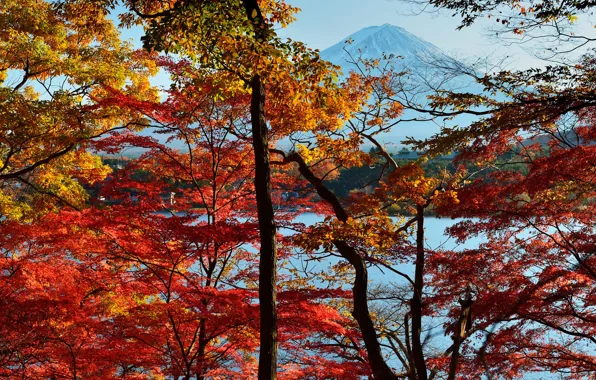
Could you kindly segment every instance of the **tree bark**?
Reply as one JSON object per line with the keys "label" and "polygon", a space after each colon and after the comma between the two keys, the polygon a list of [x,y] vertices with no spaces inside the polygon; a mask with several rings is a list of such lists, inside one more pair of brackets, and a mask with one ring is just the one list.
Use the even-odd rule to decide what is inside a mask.
{"label": "tree bark", "polygon": [[[260,238],[259,287],[260,321],[260,346],[258,380],[275,380],[277,363],[277,322],[276,291],[277,275],[276,270],[277,260],[276,229],[271,194],[271,172],[269,158],[269,141],[265,115],[265,88],[259,75],[255,74],[252,78],[251,85],[252,92],[250,109],[252,129],[255,166],[255,188]],[[242,0],[249,20],[253,22],[255,38],[261,39],[267,28],[256,0]]]}
{"label": "tree bark", "polygon": [[462,342],[465,337],[466,333],[471,327],[471,309],[473,301],[471,296],[468,293],[465,298],[459,300],[461,307],[460,315],[456,326],[453,338],[454,342],[448,378],[448,380],[454,380],[457,372],[458,361],[460,354],[460,347]]}
{"label": "tree bark", "polygon": [[424,238],[424,205],[417,205],[417,219],[416,254],[415,274],[414,283],[413,296],[411,302],[412,324],[412,354],[418,380],[427,380],[428,377],[427,372],[421,338],[422,326],[422,296],[424,284],[424,269],[425,261]]}
{"label": "tree bark", "polygon": [[[353,298],[354,308],[352,314],[358,324],[362,334],[374,379],[383,380],[389,380],[398,378],[384,360],[380,344],[378,340],[376,332],[368,307],[368,297],[367,293],[368,285],[368,274],[366,264],[361,255],[351,246],[345,242],[340,240],[334,240],[333,243],[341,255],[345,259],[352,265],[355,270],[356,274],[353,286]],[[284,161],[297,163],[302,176],[314,186],[319,196],[331,205],[339,221],[346,222],[349,216],[334,193],[329,190],[323,183],[308,167],[300,155],[295,153],[288,156]]]}

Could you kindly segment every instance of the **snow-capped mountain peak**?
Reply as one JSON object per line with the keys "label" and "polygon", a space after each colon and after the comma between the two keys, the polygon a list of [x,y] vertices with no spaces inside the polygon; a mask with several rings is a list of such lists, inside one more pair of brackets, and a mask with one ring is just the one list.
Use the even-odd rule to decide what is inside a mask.
{"label": "snow-capped mountain peak", "polygon": [[[362,56],[362,58],[380,58],[385,54],[392,54],[403,57],[405,62],[409,62],[419,56],[443,57],[447,56],[441,50],[434,45],[410,33],[401,27],[389,24],[385,24],[380,26],[371,26],[360,30],[352,34],[345,39],[330,47],[322,51],[321,57],[336,64],[343,65],[349,57],[348,51],[355,58]],[[346,45],[346,41],[352,42]]]}
{"label": "snow-capped mountain peak", "polygon": [[[355,69],[353,61],[360,58],[367,59],[381,59],[385,56],[392,55],[403,58],[392,60],[391,66],[404,75],[397,90],[401,94],[407,94],[408,101],[419,102],[423,108],[428,100],[426,96],[433,93],[437,88],[463,90],[474,93],[482,93],[482,86],[476,83],[473,78],[465,75],[459,75],[461,68],[466,67],[463,63],[448,55],[434,45],[397,26],[389,24],[366,27],[346,37],[336,44],[324,50],[320,54],[322,58],[341,67],[344,75]],[[385,141],[401,141],[407,136],[417,138],[426,138],[437,132],[436,125],[430,122],[416,124],[406,122],[382,136]],[[460,116],[454,123],[469,124],[473,118],[468,116]],[[412,111],[406,110],[406,119],[413,119],[418,115]]]}

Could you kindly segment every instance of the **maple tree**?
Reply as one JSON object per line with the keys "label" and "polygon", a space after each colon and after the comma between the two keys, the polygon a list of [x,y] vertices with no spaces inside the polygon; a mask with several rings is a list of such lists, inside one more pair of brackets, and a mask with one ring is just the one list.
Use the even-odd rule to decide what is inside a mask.
{"label": "maple tree", "polygon": [[[384,359],[373,316],[368,308],[368,266],[377,262],[359,250],[377,250],[381,256],[393,244],[403,244],[403,234],[412,222],[398,228],[383,209],[389,205],[412,197],[419,205],[417,220],[422,234],[422,213],[432,182],[421,178],[421,173],[412,167],[400,171],[388,152],[376,141],[374,136],[390,129],[401,112],[401,105],[390,100],[395,73],[390,70],[378,78],[370,74],[379,62],[367,62],[368,75],[351,74],[343,85],[336,85],[337,70],[298,42],[283,42],[272,34],[266,44],[244,36],[253,28],[238,6],[229,8],[207,8],[207,15],[184,7],[173,10],[167,23],[151,25],[147,39],[149,46],[166,43],[169,50],[189,56],[190,61],[161,61],[175,77],[169,100],[161,104],[133,97],[113,86],[103,86],[104,97],[89,109],[118,109],[143,118],[142,125],[170,134],[168,141],[182,140],[185,149],[179,152],[151,138],[121,133],[91,145],[111,153],[130,145],[150,150],[121,173],[115,175],[101,193],[109,199],[121,199],[125,204],[48,217],[33,228],[43,231],[46,225],[62,225],[68,233],[33,234],[56,259],[73,258],[60,265],[78,268],[99,262],[105,278],[116,281],[110,285],[90,285],[83,294],[74,294],[69,307],[90,297],[106,308],[80,317],[83,330],[98,317],[109,325],[99,335],[121,341],[123,350],[132,345],[143,348],[129,363],[116,360],[122,351],[105,350],[103,376],[159,374],[183,378],[255,373],[251,353],[256,349],[251,338],[235,342],[235,335],[255,337],[251,287],[239,292],[219,288],[213,277],[230,271],[230,261],[248,269],[255,256],[239,253],[238,246],[253,240],[254,225],[230,221],[235,212],[248,207],[249,195],[228,198],[223,190],[242,194],[250,171],[246,165],[247,145],[259,138],[254,128],[238,128],[236,121],[247,123],[248,98],[253,102],[251,121],[262,120],[261,100],[255,101],[256,87],[248,93],[244,87],[251,72],[265,79],[269,95],[268,115],[273,141],[286,137],[297,143],[293,152],[271,151],[283,157],[282,167],[291,164],[329,205],[317,208],[326,213],[331,209],[337,221],[306,229],[301,236],[326,232],[322,241],[312,238],[306,248],[299,236],[294,239],[313,254],[317,244],[333,244],[356,274],[351,298],[342,289],[319,291],[308,285],[304,290],[305,279],[289,279],[277,284],[274,271],[264,272],[274,298],[276,285],[281,287],[280,310],[285,312],[278,318],[275,314],[275,303],[259,315],[270,319],[260,323],[262,344],[271,355],[259,354],[261,376],[267,378],[276,376],[277,319],[282,327],[284,356],[293,353],[280,367],[285,377],[301,378],[325,361],[325,373],[333,372],[344,378],[367,375],[367,361],[375,378],[397,377]],[[322,180],[339,168],[373,163],[373,157],[362,152],[360,146],[365,139],[377,146],[385,167],[395,174],[383,179],[377,194],[348,207],[324,186]],[[18,367],[29,376],[31,368],[90,376],[94,369],[85,369],[90,356],[78,355],[86,344],[97,348],[98,343],[75,334],[65,344],[71,355],[54,356],[55,346],[49,346],[44,355],[56,365],[50,368],[42,362]],[[422,277],[417,274],[412,336],[417,365],[424,366],[420,329],[422,321]],[[218,16],[209,29],[187,41],[177,33],[188,31],[175,23],[195,15],[199,21]],[[354,300],[338,309],[351,308],[364,342],[364,352],[352,322],[331,307],[338,299]],[[292,10],[281,3],[264,4],[274,21],[288,22]],[[25,267],[34,263],[28,257],[19,257],[19,247],[6,250],[6,268],[14,268],[15,253]],[[184,215],[171,214],[167,219],[153,214],[161,209],[183,210]],[[51,340],[64,331],[39,331],[38,340]],[[175,206],[162,200],[164,189],[173,189]],[[255,283],[248,272],[229,283]],[[324,315],[329,324],[314,324],[304,319]],[[10,350],[10,357],[32,355],[28,350]],[[149,17],[132,2],[133,12],[143,20]],[[282,171],[276,175],[279,184],[292,179]],[[230,28],[229,20],[242,21],[240,31]],[[234,314],[217,310],[234,302]],[[21,278],[23,271],[9,271],[9,278]],[[140,171],[151,180],[144,182],[134,178]],[[263,144],[265,161],[273,142]],[[152,41],[151,27],[157,28],[160,37]],[[377,101],[373,107],[366,106],[372,93]],[[56,283],[55,288],[67,289],[72,283]],[[209,43],[217,33],[217,52]],[[205,273],[192,273],[199,262]],[[251,55],[234,55],[235,51],[255,52]],[[226,105],[215,106],[217,99],[226,99]],[[131,15],[123,15],[125,22],[135,22]],[[418,190],[410,189],[409,181],[417,182]],[[398,183],[399,194],[388,189]],[[391,241],[382,245],[380,238],[391,237]],[[347,121],[347,133],[338,130]],[[191,211],[197,203],[203,208],[197,212]],[[126,201],[132,192],[135,202]],[[362,211],[376,210],[372,216]],[[352,239],[369,229],[360,239]],[[264,210],[257,200],[257,211]],[[331,298],[330,305],[320,300]],[[308,350],[301,349],[306,339]],[[231,32],[232,38],[220,38]],[[274,225],[282,225],[279,216]],[[199,218],[206,214],[206,224]],[[421,274],[424,261],[419,260]]]}
{"label": "maple tree", "polygon": [[[297,245],[310,255],[337,255],[345,260],[339,267],[352,283],[351,313],[360,328],[372,373],[375,378],[391,378],[426,379],[449,374],[449,378],[455,378],[459,356],[459,341],[466,330],[467,317],[470,311],[471,299],[466,299],[460,310],[458,322],[447,324],[446,333],[453,336],[454,344],[439,353],[429,351],[422,325],[435,313],[428,308],[429,291],[426,283],[427,271],[424,266],[428,256],[434,253],[424,245],[424,212],[431,204],[457,201],[455,190],[446,187],[462,180],[462,174],[443,173],[433,178],[426,176],[424,170],[416,163],[400,166],[377,139],[378,135],[398,125],[403,106],[394,100],[403,73],[395,72],[391,64],[385,64],[379,60],[357,60],[357,72],[352,72],[341,87],[352,95],[365,101],[346,123],[345,129],[319,130],[311,140],[300,134],[294,151],[271,150],[282,158],[274,163],[282,165],[294,165],[328,207],[330,215],[322,222],[307,227],[294,238]],[[378,165],[382,168],[366,189],[353,192],[348,199],[339,198],[324,181],[326,174],[340,168],[358,167],[364,165]],[[386,270],[402,280],[403,295],[374,295],[377,291],[369,286],[369,270],[372,266]],[[413,217],[392,219],[387,211],[389,206],[401,205],[405,214]],[[390,307],[397,307],[399,312],[384,315],[376,300],[389,300]],[[371,143],[377,148],[366,154],[361,148],[363,140]],[[400,365],[389,364],[385,358],[391,352]],[[331,163],[331,168],[321,172],[318,166]],[[405,265],[412,265],[412,275],[402,270]],[[352,350],[357,347],[344,346]]]}
{"label": "maple tree", "polygon": [[[484,117],[470,126],[448,128],[415,146],[431,156],[457,150],[456,170],[430,174],[420,161],[400,166],[378,137],[400,124],[404,106],[394,99],[403,75],[383,60],[355,60],[357,70],[340,79],[338,69],[298,42],[280,40],[271,25],[290,23],[296,10],[282,1],[165,2],[130,0],[121,22],[145,26],[144,46],[154,52],[136,52],[120,42],[114,28],[105,18],[113,2],[31,2],[37,12],[24,12],[8,1],[2,20],[17,32],[5,36],[7,52],[25,46],[6,70],[9,76],[20,70],[16,84],[7,87],[3,147],[0,282],[0,374],[9,377],[34,378],[337,378],[418,379],[491,377],[516,378],[528,372],[551,371],[579,379],[593,374],[594,208],[593,56],[587,55],[575,65],[478,77],[486,94],[444,93],[431,97],[430,115],[448,117],[466,113]],[[461,242],[479,234],[487,241],[468,250],[431,249],[425,245],[425,214],[431,206],[438,215],[465,218],[449,230]],[[109,172],[91,151],[118,153],[130,146],[142,150],[141,155],[100,183],[99,196],[86,204],[82,187],[103,179]],[[344,198],[333,192],[328,180],[354,167],[368,167],[375,174],[370,183]],[[476,2],[430,2],[460,10],[474,18],[503,4],[519,9],[520,2]],[[578,3],[556,11],[546,2],[520,14],[546,22],[587,8]],[[171,84],[159,100],[146,79],[158,67],[170,74]],[[307,227],[294,219],[308,207],[325,218]],[[372,271],[384,271],[383,280],[397,278],[399,282],[377,286],[370,279]],[[298,268],[301,261],[323,263],[323,269]],[[72,206],[53,214],[58,208],[52,197]],[[432,339],[436,324],[448,338]],[[57,91],[50,84],[63,77],[68,81]],[[495,100],[491,93],[504,92],[506,100]],[[403,216],[390,216],[389,209],[399,208]],[[159,56],[154,51],[167,51],[175,56]],[[363,143],[376,147],[367,154]]]}
{"label": "maple tree", "polygon": [[136,115],[123,114],[114,107],[107,109],[96,107],[95,103],[106,95],[105,86],[117,88],[142,98],[154,98],[156,94],[149,86],[147,77],[155,71],[144,53],[134,51],[129,44],[120,41],[118,31],[104,14],[89,13],[84,4],[57,5],[50,2],[32,0],[24,3],[19,1],[4,1],[1,6],[2,15],[0,21],[2,25],[1,48],[4,53],[1,59],[2,126],[0,132],[0,215],[10,218],[29,218],[61,204],[79,207],[85,202],[85,193],[79,183],[92,183],[104,178],[109,169],[100,163],[99,158],[88,153],[85,147],[89,140],[100,136],[113,129],[130,127],[142,122]]}
{"label": "maple tree", "polygon": [[[295,9],[282,2],[271,1],[258,3],[254,0],[240,2],[219,3],[213,2],[175,2],[171,4],[156,2],[126,2],[131,11],[122,18],[127,23],[145,23],[148,32],[144,38],[145,46],[153,49],[179,52],[208,66],[229,71],[237,81],[251,87],[251,106],[252,136],[255,165],[255,188],[258,206],[261,245],[260,280],[261,333],[260,378],[266,379],[275,378],[277,349],[276,306],[276,268],[277,256],[276,229],[271,198],[271,171],[269,163],[269,143],[270,138],[265,115],[265,83],[282,91],[295,90],[291,87],[284,87],[290,82],[299,84],[298,78],[310,83],[304,76],[311,76],[314,81],[323,79],[321,72],[327,64],[317,63],[319,56],[313,55],[298,43],[284,43],[276,37],[272,27],[275,22],[285,25],[291,20]],[[292,57],[296,64],[287,59]],[[275,93],[275,89],[268,89]]]}
{"label": "maple tree", "polygon": [[[258,337],[258,312],[255,265],[258,256],[246,246],[257,242],[252,160],[249,135],[248,94],[235,94],[214,75],[203,77],[190,61],[160,58],[157,63],[172,74],[174,84],[163,103],[143,101],[114,89],[97,106],[106,107],[116,104],[122,109],[141,115],[157,135],[167,136],[167,145],[153,138],[126,132],[113,134],[91,145],[96,149],[113,153],[131,145],[146,151],[103,183],[100,195],[114,204],[100,204],[82,211],[64,211],[58,215],[51,214],[30,225],[14,222],[9,225],[20,233],[8,235],[2,262],[3,288],[7,295],[2,317],[7,330],[18,336],[28,327],[27,321],[12,318],[23,308],[17,293],[29,293],[28,308],[43,309],[44,302],[59,302],[61,315],[49,309],[45,316],[32,316],[31,321],[52,327],[36,329],[26,344],[14,347],[7,338],[6,374],[26,377],[59,375],[74,378],[151,378],[155,376],[211,378],[220,376],[253,378],[256,373],[256,352]],[[280,341],[283,355],[279,368],[285,378],[303,378],[313,372],[343,378],[357,378],[368,373],[365,359],[347,357],[329,341],[359,340],[358,333],[347,318],[325,301],[349,296],[340,288],[317,289],[303,280],[284,275],[280,284]],[[296,212],[289,207],[302,201],[284,199],[282,190],[292,187],[285,172],[276,173],[276,203],[286,205],[278,213],[279,225]],[[52,275],[47,265],[59,265],[79,274],[70,281],[52,280],[53,294],[43,288]],[[43,357],[43,362],[27,361],[17,365],[18,358]],[[183,143],[179,150],[168,145],[176,142]],[[78,333],[71,328],[75,314]],[[95,335],[86,335],[94,325]],[[30,255],[20,253],[28,246]],[[90,305],[88,313],[79,308]],[[102,360],[92,361],[97,354]]]}
{"label": "maple tree", "polygon": [[[591,303],[589,294],[593,281],[590,260],[593,235],[593,128],[589,103],[575,97],[576,91],[557,88],[557,94],[545,94],[549,101],[530,90],[526,93],[516,92],[521,99],[503,105],[489,117],[465,129],[443,134],[428,144],[431,149],[448,146],[460,148],[459,161],[498,169],[458,190],[459,206],[439,211],[454,217],[475,218],[479,220],[462,222],[451,230],[461,241],[476,235],[484,236],[488,241],[473,250],[439,256],[434,259],[436,281],[447,293],[439,292],[444,301],[454,303],[454,295],[474,290],[474,319],[480,323],[467,334],[485,334],[485,342],[481,348],[484,363],[470,364],[476,373],[498,371],[514,378],[526,371],[548,370],[579,378],[592,371],[590,349],[583,344],[590,344]],[[523,172],[509,168],[512,163],[518,166],[523,163]],[[567,100],[567,90],[574,93]],[[545,87],[553,88],[548,82]]]}
{"label": "maple tree", "polygon": [[[122,204],[48,216],[29,226],[16,223],[5,226],[7,240],[3,258],[3,325],[9,335],[3,334],[5,374],[27,377],[58,375],[73,378],[118,378],[122,376],[146,377],[164,375],[184,378],[218,376],[251,376],[254,372],[250,356],[255,347],[257,311],[252,264],[257,257],[239,246],[256,238],[255,223],[250,219],[242,224],[230,218],[248,207],[244,198],[253,198],[239,183],[249,184],[251,167],[246,165],[247,145],[221,140],[221,130],[214,130],[215,119],[206,117],[209,107],[199,109],[206,114],[190,116],[195,105],[185,98],[189,115],[186,123],[201,122],[195,130],[178,117],[174,125],[165,112],[169,107],[153,107],[117,93],[118,104],[146,112],[158,110],[160,126],[193,147],[187,154],[174,151],[151,138],[126,134],[115,135],[97,144],[104,149],[132,145],[149,149],[144,155],[103,185],[102,194],[112,200],[121,199]],[[178,191],[174,204],[162,198],[164,188]],[[64,269],[64,281],[52,278],[51,265]],[[154,174],[143,182],[133,179],[138,170]],[[19,317],[24,309],[45,314],[29,313],[29,318]],[[34,334],[26,334],[29,323],[35,323]],[[173,215],[156,214],[155,210],[169,210]],[[176,209],[189,210],[183,216],[175,214]],[[221,282],[232,284],[232,288],[222,289]],[[234,114],[222,112],[220,121]],[[46,308],[48,303],[58,303],[58,308]],[[134,351],[136,355],[124,355],[127,350]],[[179,117],[186,110],[178,108]],[[88,334],[94,325],[96,333]],[[30,358],[43,358],[41,363]],[[27,245],[29,254],[22,254]],[[137,200],[131,201],[131,191]]]}
{"label": "maple tree", "polygon": [[[451,117],[465,112],[482,117],[468,126],[449,127],[417,146],[433,155],[448,151],[458,151],[457,162],[471,173],[470,182],[450,188],[457,193],[458,204],[447,202],[435,209],[441,214],[464,219],[449,230],[460,242],[480,236],[484,241],[473,249],[438,252],[429,259],[434,294],[431,298],[432,309],[452,308],[451,317],[455,320],[463,301],[470,300],[473,325],[462,334],[463,352],[460,365],[462,376],[520,378],[533,372],[543,375],[547,372],[569,378],[590,378],[593,374],[593,262],[594,217],[593,146],[594,132],[593,117],[593,55],[590,51],[572,65],[562,65],[524,71],[503,71],[476,78],[485,88],[485,94],[447,92],[433,97],[433,114]],[[575,17],[592,9],[592,2],[553,3],[540,1],[527,5],[521,2],[467,2],[430,2],[462,13],[464,27],[482,15],[490,15],[509,7],[520,14],[502,21],[507,25],[515,22],[514,34],[562,20],[573,22]],[[485,173],[481,176],[472,173],[478,170]]]}

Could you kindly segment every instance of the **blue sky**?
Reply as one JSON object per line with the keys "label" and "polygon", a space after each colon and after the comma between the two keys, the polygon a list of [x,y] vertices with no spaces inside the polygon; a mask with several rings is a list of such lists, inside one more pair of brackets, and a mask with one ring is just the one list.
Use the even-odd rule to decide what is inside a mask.
{"label": "blue sky", "polygon": [[[399,1],[379,0],[360,1],[356,0],[289,0],[289,3],[302,9],[298,16],[298,20],[280,33],[308,43],[313,48],[323,49],[332,45],[356,31],[368,26],[388,23],[403,27],[412,33],[446,50],[459,50],[463,47],[469,52],[489,46],[480,35],[481,28],[477,27],[461,32],[454,31],[459,21],[446,14],[432,14],[426,13],[418,15],[412,14],[413,8]],[[461,39],[464,35],[467,46],[462,46]]]}
{"label": "blue sky", "polygon": [[[297,16],[297,21],[285,29],[278,30],[278,35],[305,42],[308,46],[322,50],[344,40],[351,34],[365,27],[387,23],[403,27],[411,33],[435,45],[453,57],[464,62],[474,61],[474,57],[484,57],[492,55],[494,62],[505,56],[509,56],[507,68],[514,70],[545,66],[548,62],[533,58],[528,52],[530,45],[506,46],[488,31],[494,25],[494,21],[482,20],[477,24],[462,30],[457,30],[460,21],[460,17],[452,17],[449,12],[419,12],[403,1],[393,0],[286,0],[291,4],[303,9]],[[404,126],[397,129],[387,136],[388,140],[397,143],[408,135],[415,135],[419,138],[427,136],[436,131],[438,127],[430,122],[429,125]],[[596,29],[592,26],[596,23],[587,16],[580,16],[578,28],[582,34],[596,37]],[[122,30],[122,38],[133,39],[135,45],[140,47],[140,36],[143,34],[139,27],[134,30]],[[168,82],[163,73],[154,78],[153,83],[163,85]]]}
{"label": "blue sky", "polygon": [[[297,16],[297,20],[287,28],[278,30],[279,35],[307,43],[310,47],[322,50],[335,44],[358,30],[370,26],[388,23],[403,27],[412,33],[434,44],[449,53],[455,52],[470,55],[475,55],[494,50],[494,44],[482,36],[482,27],[476,26],[459,32],[455,30],[458,25],[458,19],[451,17],[447,14],[433,14],[425,13],[418,15],[412,15],[412,8],[397,0],[286,0],[291,4],[303,9]],[[143,34],[139,27],[122,31],[122,38],[127,39],[133,39],[136,46],[141,47],[140,38]]]}
{"label": "blue sky", "polygon": [[[340,41],[349,35],[367,26],[380,25],[387,23],[403,27],[410,32],[432,43],[454,57],[464,59],[490,55],[496,60],[508,55],[510,67],[516,69],[544,66],[545,62],[537,59],[528,53],[530,45],[507,46],[488,31],[494,25],[494,21],[482,20],[477,24],[459,31],[456,29],[460,21],[460,17],[452,17],[450,12],[419,12],[419,9],[398,0],[286,0],[291,4],[302,9],[297,17],[297,21],[284,30],[278,30],[279,35],[306,42],[311,48],[325,49]],[[593,20],[582,14],[577,27],[581,33],[596,37]]]}
{"label": "blue sky", "polygon": [[[494,21],[480,20],[476,25],[456,31],[460,21],[460,17],[452,17],[450,12],[420,12],[418,8],[400,0],[286,0],[291,4],[303,10],[297,15],[297,21],[285,29],[278,30],[279,35],[304,42],[310,47],[322,50],[341,41],[351,34],[365,27],[387,23],[399,26],[435,45],[450,55],[463,61],[472,60],[476,57],[491,56],[495,62],[507,55],[510,69],[522,69],[545,66],[546,62],[535,58],[529,53],[531,45],[518,45],[508,46],[488,31],[494,25]],[[581,34],[596,38],[596,16],[580,15],[576,30]],[[123,39],[133,39],[136,46],[141,47],[140,38],[142,32],[139,27],[132,30],[122,30]]]}

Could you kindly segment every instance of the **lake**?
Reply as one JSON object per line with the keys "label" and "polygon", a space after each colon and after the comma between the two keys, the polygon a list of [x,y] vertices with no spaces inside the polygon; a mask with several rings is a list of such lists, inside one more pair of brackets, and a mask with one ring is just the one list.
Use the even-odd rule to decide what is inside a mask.
{"label": "lake", "polygon": [[[471,248],[477,246],[482,240],[478,238],[471,239],[462,244],[458,245],[453,238],[449,238],[445,233],[445,229],[460,221],[452,219],[431,217],[425,217],[425,235],[426,247],[431,250],[440,248],[447,249],[458,249]],[[369,278],[374,283],[385,283],[399,281],[403,281],[403,278],[389,271],[383,271],[374,267],[369,269]],[[304,213],[297,217],[294,221],[310,225],[322,221],[325,217],[312,213]],[[413,265],[401,265],[395,268],[407,274],[413,275],[414,271]],[[338,259],[330,259],[325,260],[325,264],[319,264],[319,269],[337,262]],[[296,258],[295,265],[299,264],[303,258]],[[281,229],[281,232],[289,235],[290,231]]]}

